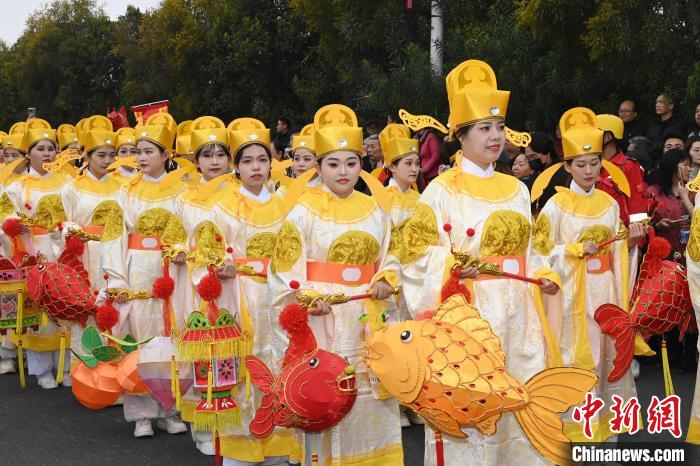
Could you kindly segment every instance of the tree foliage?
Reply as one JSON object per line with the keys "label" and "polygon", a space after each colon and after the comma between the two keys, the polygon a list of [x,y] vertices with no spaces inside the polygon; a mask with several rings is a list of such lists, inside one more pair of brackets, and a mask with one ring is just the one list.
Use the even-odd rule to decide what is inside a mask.
{"label": "tree foliage", "polygon": [[131,105],[168,98],[177,120],[210,113],[228,121],[239,116],[254,116],[273,126],[276,115],[286,114],[299,126],[309,121],[318,107],[335,101],[352,106],[362,118],[381,119],[403,107],[414,113],[429,113],[445,121],[448,111],[443,77],[453,66],[468,58],[484,59],[494,67],[501,88],[510,90],[509,125],[518,129],[551,129],[563,111],[574,105],[586,105],[599,112],[614,112],[620,98],[636,98],[641,113],[653,114],[653,100],[659,92],[671,92],[688,118],[700,98],[700,0],[598,0],[591,2],[568,0],[442,0],[444,23],[442,49],[445,63],[442,76],[434,76],[430,68],[430,0],[414,0],[414,10],[406,11],[402,0],[164,0],[155,10],[143,11],[130,5],[117,20],[110,20],[95,0],[56,0],[29,17],[24,34],[10,47],[0,42],[0,129],[24,117],[27,107],[37,107],[39,114],[54,123],[69,122],[118,104]]}

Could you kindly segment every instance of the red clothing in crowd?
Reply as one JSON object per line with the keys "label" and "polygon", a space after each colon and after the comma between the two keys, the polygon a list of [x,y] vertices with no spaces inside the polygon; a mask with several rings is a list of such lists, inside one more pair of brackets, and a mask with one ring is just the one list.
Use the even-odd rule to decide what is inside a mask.
{"label": "red clothing in crowd", "polygon": [[420,156],[421,170],[426,181],[427,182],[438,176],[438,172],[440,163],[440,141],[437,135],[429,131],[427,131],[425,135],[420,139]]}
{"label": "red clothing in crowd", "polygon": [[622,170],[628,181],[630,188],[630,196],[629,198],[623,193],[612,179],[604,168],[601,171],[599,179],[596,187],[601,190],[606,192],[618,202],[620,209],[620,217],[627,226],[629,223],[629,218],[630,214],[641,213],[646,212],[646,205],[643,195],[646,189],[643,178],[643,170],[638,162],[625,156],[621,151],[608,160]]}
{"label": "red clothing in crowd", "polygon": [[[646,192],[646,196],[654,198],[657,205],[652,221],[658,221],[664,218],[675,220],[688,215],[688,213],[680,198],[673,195],[669,195],[662,192],[658,185],[651,185]],[[678,251],[682,254],[685,252],[686,244],[682,244],[680,240],[680,232],[684,222],[676,222],[669,228],[662,229],[657,227],[655,230],[656,235],[667,239],[671,245],[674,251]],[[694,193],[690,193],[691,201],[694,199]],[[660,202],[662,207],[657,207]]]}

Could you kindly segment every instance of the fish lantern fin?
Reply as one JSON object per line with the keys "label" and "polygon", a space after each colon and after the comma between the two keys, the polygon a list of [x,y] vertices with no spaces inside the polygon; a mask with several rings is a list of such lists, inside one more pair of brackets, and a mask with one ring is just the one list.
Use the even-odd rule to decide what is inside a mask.
{"label": "fish lantern fin", "polygon": [[246,366],[251,376],[251,381],[266,395],[272,393],[274,390],[275,380],[273,375],[269,368],[258,358],[254,356],[246,356]]}
{"label": "fish lantern fin", "polygon": [[496,433],[496,425],[501,416],[500,412],[499,414],[489,417],[477,423],[475,426],[482,434],[487,435],[492,435]]}
{"label": "fish lantern fin", "polygon": [[417,414],[427,422],[434,430],[439,431],[455,438],[467,438],[467,436],[461,429],[457,421],[446,412],[442,410],[431,408],[422,408],[417,410]]}
{"label": "fish lantern fin", "polygon": [[630,315],[618,306],[611,304],[603,304],[595,311],[594,318],[599,325],[602,331],[613,338],[615,342],[616,354],[613,368],[608,376],[608,381],[614,382],[620,379],[629,370],[634,355],[635,329],[632,325]]}
{"label": "fish lantern fin", "polygon": [[514,413],[522,429],[532,444],[542,455],[553,463],[559,465],[576,465],[571,456],[571,442],[563,432],[563,424],[559,414],[567,411],[574,405],[583,402],[587,393],[597,384],[598,378],[594,372],[571,367],[547,369],[533,376],[524,386],[530,400],[525,408]]}
{"label": "fish lantern fin", "polygon": [[245,360],[247,369],[251,377],[252,381],[263,393],[263,397],[260,406],[256,411],[254,419],[249,424],[249,431],[253,437],[261,439],[268,437],[274,431],[275,423],[276,411],[278,411],[277,398],[274,392],[275,380],[273,375],[267,366],[259,359],[253,356],[247,356]]}

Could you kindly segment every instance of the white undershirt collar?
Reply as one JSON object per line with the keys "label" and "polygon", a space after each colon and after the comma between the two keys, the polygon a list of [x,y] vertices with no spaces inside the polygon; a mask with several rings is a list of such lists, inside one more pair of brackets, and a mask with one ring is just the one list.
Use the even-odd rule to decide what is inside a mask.
{"label": "white undershirt collar", "polygon": [[571,191],[581,195],[588,196],[592,195],[595,190],[595,185],[588,191],[586,191],[581,187],[574,181],[572,179],[570,186]]}
{"label": "white undershirt collar", "polygon": [[267,187],[263,185],[261,190],[259,194],[257,195],[248,190],[244,186],[240,185],[240,193],[245,196],[249,198],[257,201],[261,203],[265,203],[271,199],[271,195]]}
{"label": "white undershirt collar", "polygon": [[495,170],[493,164],[490,164],[486,170],[483,169],[473,162],[466,157],[462,156],[461,169],[463,172],[482,178],[489,178],[493,176]]}
{"label": "white undershirt collar", "polygon": [[51,177],[51,172],[47,171],[44,175],[39,174],[34,168],[30,167],[28,172],[31,176],[39,178],[48,178],[50,175]]}
{"label": "white undershirt collar", "polygon": [[157,178],[155,178],[145,173],[143,173],[143,179],[153,182],[160,182],[167,174],[167,172],[164,172],[162,175]]}

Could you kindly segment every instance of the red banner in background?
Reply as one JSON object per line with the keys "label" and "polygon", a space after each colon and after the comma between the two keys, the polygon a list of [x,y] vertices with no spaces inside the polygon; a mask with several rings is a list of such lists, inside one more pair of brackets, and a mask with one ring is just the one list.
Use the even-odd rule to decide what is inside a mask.
{"label": "red banner in background", "polygon": [[168,113],[169,99],[145,104],[130,107],[132,112],[133,112],[138,124],[141,125],[145,124],[145,123],[151,115],[155,113],[160,112]]}

